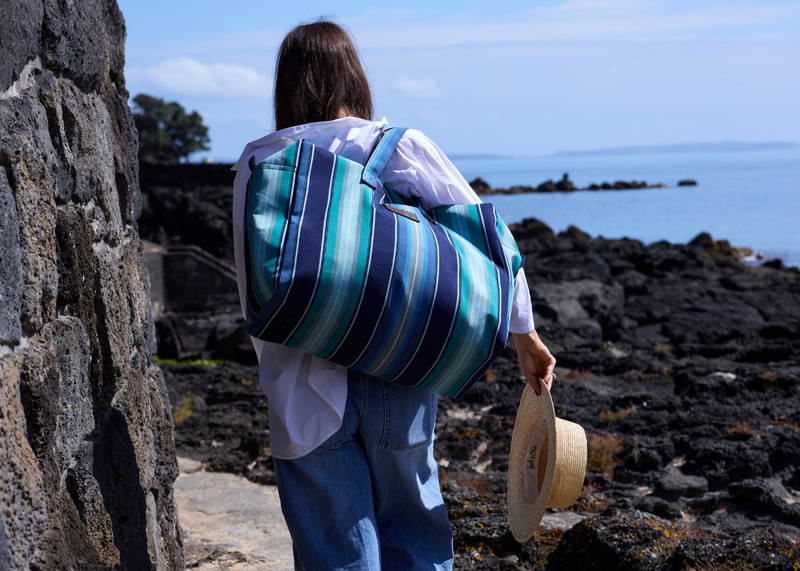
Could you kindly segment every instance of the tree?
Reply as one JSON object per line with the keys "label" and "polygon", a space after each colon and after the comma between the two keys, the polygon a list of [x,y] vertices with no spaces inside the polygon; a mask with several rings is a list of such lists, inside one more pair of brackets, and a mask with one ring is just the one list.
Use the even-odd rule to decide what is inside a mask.
{"label": "tree", "polygon": [[209,150],[208,127],[203,124],[202,119],[197,111],[187,114],[184,108],[176,102],[167,103],[162,99],[139,93],[133,100],[134,104],[133,111],[135,123],[139,133],[139,159],[143,162],[177,163],[199,150]]}

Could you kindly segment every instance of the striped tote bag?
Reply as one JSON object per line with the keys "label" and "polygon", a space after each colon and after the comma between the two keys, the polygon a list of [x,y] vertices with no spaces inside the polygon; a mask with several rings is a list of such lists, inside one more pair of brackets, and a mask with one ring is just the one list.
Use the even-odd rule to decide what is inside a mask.
{"label": "striped tote bag", "polygon": [[247,333],[262,340],[283,344],[388,381],[425,388],[458,399],[479,379],[506,345],[514,281],[522,260],[511,233],[490,204],[444,206],[425,211],[421,204],[409,203],[381,183],[379,175],[406,129],[384,127],[365,166],[301,140],[257,164],[251,159],[245,209],[246,309]]}

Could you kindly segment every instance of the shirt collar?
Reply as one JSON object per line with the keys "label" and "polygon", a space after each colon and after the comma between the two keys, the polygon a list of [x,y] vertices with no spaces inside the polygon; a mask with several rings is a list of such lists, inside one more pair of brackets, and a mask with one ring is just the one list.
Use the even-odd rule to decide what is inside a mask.
{"label": "shirt collar", "polygon": [[[362,126],[371,122],[364,119],[353,117],[345,117],[330,121],[316,122],[289,127],[269,134],[247,144],[239,158],[230,170],[237,171],[244,166],[251,155],[260,147],[277,143],[282,140],[288,140],[293,142],[310,134],[317,134],[322,133],[327,130],[339,131],[344,128],[348,128],[356,126]],[[386,122],[385,117],[382,122]]]}

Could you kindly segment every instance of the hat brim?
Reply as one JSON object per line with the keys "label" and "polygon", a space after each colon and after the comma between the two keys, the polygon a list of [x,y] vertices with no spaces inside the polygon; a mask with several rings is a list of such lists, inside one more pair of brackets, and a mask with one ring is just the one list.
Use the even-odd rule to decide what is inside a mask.
{"label": "hat brim", "polygon": [[[530,385],[526,384],[517,413],[512,439],[508,471],[507,496],[509,520],[513,536],[520,544],[528,541],[533,535],[545,512],[553,485],[556,465],[555,452],[558,445],[554,405],[549,391],[544,382],[540,382],[541,394],[537,395]],[[534,426],[542,418],[546,419],[550,453],[548,459],[544,477],[538,497],[532,504],[528,501],[525,488],[523,468],[527,453],[527,447]]]}

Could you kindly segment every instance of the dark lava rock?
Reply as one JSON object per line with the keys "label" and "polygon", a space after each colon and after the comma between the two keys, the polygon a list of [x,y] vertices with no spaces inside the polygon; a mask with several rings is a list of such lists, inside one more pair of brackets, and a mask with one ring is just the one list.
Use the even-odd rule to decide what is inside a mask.
{"label": "dark lava rock", "polygon": [[[648,188],[649,185],[644,181],[637,181],[617,181],[612,184],[605,182],[598,185],[594,183],[585,188],[584,190],[622,190],[629,189]],[[664,186],[662,185],[654,185],[657,187]]]}
{"label": "dark lava rock", "polygon": [[570,225],[567,230],[559,234],[559,237],[562,237],[574,240],[586,240],[590,239],[590,235],[582,231],[573,225]]}
{"label": "dark lava rock", "polygon": [[272,470],[272,481],[274,476],[269,449],[269,430],[267,398],[258,384],[258,366],[245,366],[231,362],[214,365],[161,365],[173,407],[176,446],[179,454],[202,462],[207,470],[236,473],[258,481],[270,480],[266,471]]}
{"label": "dark lava rock", "polygon": [[600,516],[583,521],[565,533],[560,544],[547,560],[547,569],[558,570],[589,569],[652,570],[661,569],[670,549],[670,540],[675,531],[674,525],[656,516],[637,511],[631,505],[630,501],[623,499],[606,509]]}
{"label": "dark lava rock", "polygon": [[735,538],[693,529],[698,536],[689,536],[682,539],[667,563],[663,568],[671,570],[696,569],[700,568],[711,569],[755,569],[781,571],[794,571],[800,562],[797,547],[789,541],[767,533]]}
{"label": "dark lava rock", "polygon": [[688,470],[701,474],[707,479],[712,489],[720,489],[727,486],[736,481],[762,476],[771,477],[772,472],[766,451],[758,440],[734,441],[718,438],[699,438],[689,444],[689,449],[686,457]]}
{"label": "dark lava rock", "polygon": [[[786,539],[776,537],[775,529],[749,531],[746,536],[729,535],[681,523],[676,524],[664,519],[635,510],[627,499],[616,501],[599,516],[585,520],[566,532],[556,550],[549,556],[545,567],[548,571],[580,569],[651,570],[669,571],[713,564],[728,564],[718,569],[756,568],[782,570],[793,570],[800,564],[800,555],[796,546]],[[735,567],[744,563],[757,567]]]}
{"label": "dark lava rock", "polygon": [[556,189],[559,191],[572,191],[577,190],[573,183],[569,180],[568,173],[564,173],[562,180],[555,184]]}
{"label": "dark lava rock", "polygon": [[658,490],[666,494],[682,496],[686,497],[705,492],[708,488],[708,481],[702,477],[683,474],[677,467],[669,467],[664,472],[657,482]]}
{"label": "dark lava rock", "polygon": [[[555,192],[558,190],[557,185],[550,180],[547,180],[539,185],[535,190],[537,192]],[[530,190],[533,191],[533,189]]]}
{"label": "dark lava rock", "polygon": [[661,498],[652,495],[648,495],[637,499],[633,502],[633,506],[638,510],[656,515],[660,517],[672,520],[683,517],[683,512],[675,503],[671,503]]}
{"label": "dark lava rock", "polygon": [[733,483],[730,487],[730,496],[745,506],[751,507],[763,513],[779,514],[779,519],[796,526],[800,526],[800,505],[797,501],[796,497],[787,490],[779,480],[758,478],[760,479],[745,480]]}
{"label": "dark lava rock", "polygon": [[[726,259],[741,259],[753,253],[751,249],[747,248],[733,248],[727,240],[722,240],[716,241],[707,233],[704,232],[697,235],[693,240],[689,242],[690,245],[702,247],[706,252],[715,257]],[[748,289],[740,285],[735,278],[731,279],[726,277],[725,279],[732,289],[743,290]]]}
{"label": "dark lava rock", "polygon": [[[528,260],[526,268],[539,333],[557,359],[558,380],[552,392],[558,416],[583,425],[590,441],[590,461],[583,492],[572,510],[584,520],[570,529],[542,527],[525,546],[512,540],[507,523],[505,489],[509,445],[522,388],[513,342],[461,402],[439,399],[435,452],[442,490],[455,533],[456,569],[675,569],[748,560],[770,569],[790,569],[799,561],[794,543],[800,535],[800,407],[800,275],[787,269],[745,266],[733,257],[712,255],[704,238],[697,245],[645,244],[634,240],[591,239],[575,227],[557,236],[546,224],[531,218],[510,227]],[[227,363],[208,367],[175,364],[164,368],[177,420],[176,429],[178,452],[200,460],[210,469],[233,471],[261,483],[273,483],[266,399],[257,383],[258,367]],[[233,320],[229,334],[215,320],[204,328],[190,325],[205,319],[201,312],[187,316],[185,330],[215,331],[241,345]]]}
{"label": "dark lava rock", "polygon": [[471,187],[477,194],[482,195],[489,194],[493,194],[494,192],[490,185],[483,178],[479,177],[469,183]]}

